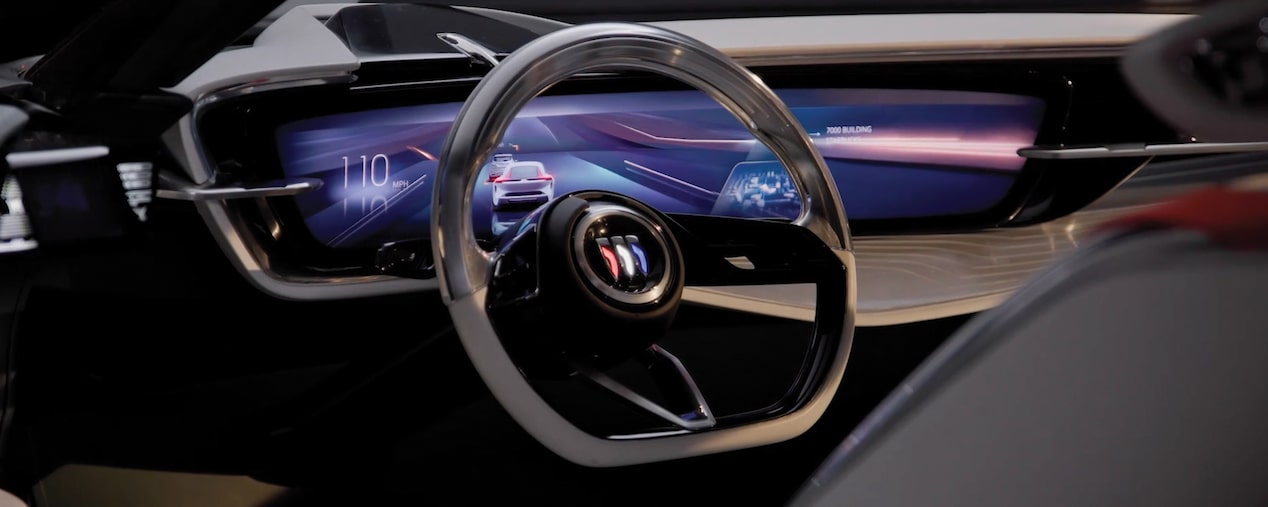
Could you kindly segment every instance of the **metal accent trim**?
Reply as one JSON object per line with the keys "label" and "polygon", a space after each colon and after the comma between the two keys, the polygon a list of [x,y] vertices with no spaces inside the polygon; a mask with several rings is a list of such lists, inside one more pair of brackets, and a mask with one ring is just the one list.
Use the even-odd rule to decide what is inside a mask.
{"label": "metal accent trim", "polygon": [[198,201],[258,198],[296,195],[319,189],[323,185],[320,180],[307,178],[288,180],[282,180],[254,185],[238,186],[195,185],[188,182],[179,182],[169,176],[160,175],[159,186],[155,194],[157,198],[188,201]]}
{"label": "metal accent trim", "polygon": [[5,157],[5,161],[11,169],[19,169],[64,164],[92,160],[105,157],[111,152],[107,146],[86,146],[78,147],[8,153]]}
{"label": "metal accent trim", "polygon": [[1149,144],[1145,143],[1079,147],[1047,147],[1035,146],[1019,149],[1018,155],[1031,159],[1041,159],[1064,160],[1139,157],[1172,156],[1268,152],[1268,141],[1262,142],[1241,142],[1219,143],[1194,142],[1188,143],[1165,143]]}
{"label": "metal accent trim", "polygon": [[456,50],[467,56],[472,60],[478,63],[493,67],[497,66],[500,62],[498,54],[492,50],[480,43],[459,33],[437,33],[436,36],[442,41],[451,46]]}
{"label": "metal accent trim", "polygon": [[[582,367],[577,370],[600,386],[656,416],[688,431],[697,431],[711,428],[716,426],[717,421],[693,378],[678,358],[659,346],[654,345],[647,350],[656,361],[670,365],[696,406],[690,413],[693,417],[687,418],[682,414],[676,414],[651,400],[639,394],[601,371]],[[636,439],[636,435],[608,436],[607,438],[630,440]],[[656,434],[656,436],[664,436],[661,432]]]}

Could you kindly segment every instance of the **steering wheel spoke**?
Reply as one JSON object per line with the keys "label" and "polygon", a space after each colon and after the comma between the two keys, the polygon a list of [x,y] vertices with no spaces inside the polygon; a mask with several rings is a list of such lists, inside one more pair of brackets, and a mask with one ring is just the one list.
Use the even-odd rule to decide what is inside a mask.
{"label": "steering wheel spoke", "polygon": [[691,374],[679,359],[658,345],[652,345],[633,359],[642,367],[642,372],[650,378],[658,391],[660,400],[656,400],[601,370],[582,365],[576,366],[578,372],[602,388],[649,413],[686,431],[697,431],[715,427],[717,421]]}
{"label": "steering wheel spoke", "polygon": [[683,251],[687,286],[767,285],[815,283],[823,280],[825,271],[841,266],[840,259],[811,232],[803,227],[784,221],[697,215],[670,215],[671,223]]}

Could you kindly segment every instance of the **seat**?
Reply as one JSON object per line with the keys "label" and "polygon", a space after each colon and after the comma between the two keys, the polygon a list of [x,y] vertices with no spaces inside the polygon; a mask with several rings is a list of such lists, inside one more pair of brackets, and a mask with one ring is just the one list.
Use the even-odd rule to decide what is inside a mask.
{"label": "seat", "polygon": [[22,500],[7,491],[0,490],[0,507],[27,507],[27,504]]}
{"label": "seat", "polygon": [[1232,186],[1204,190],[1115,224],[1100,239],[1044,272],[1002,305],[970,321],[926,361],[843,442],[793,500],[795,506],[1194,506],[1268,505],[1268,269],[1268,181],[1262,176]]}

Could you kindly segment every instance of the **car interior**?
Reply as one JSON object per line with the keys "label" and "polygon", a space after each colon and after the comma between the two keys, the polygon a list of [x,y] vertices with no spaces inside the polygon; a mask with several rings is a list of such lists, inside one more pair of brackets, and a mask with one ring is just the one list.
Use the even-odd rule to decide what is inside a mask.
{"label": "car interior", "polygon": [[0,507],[399,505],[695,505],[714,502],[797,507],[849,505],[1262,505],[1267,502],[1268,324],[1261,294],[1268,277],[1268,4],[1262,0],[950,1],[795,0],[355,2],[322,0],[94,0],[0,5],[0,18],[23,27],[0,37]]}

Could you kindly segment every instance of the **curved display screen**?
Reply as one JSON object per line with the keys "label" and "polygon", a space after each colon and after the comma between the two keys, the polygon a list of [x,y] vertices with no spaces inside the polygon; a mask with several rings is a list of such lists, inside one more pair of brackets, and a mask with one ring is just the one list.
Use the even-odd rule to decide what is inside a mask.
{"label": "curved display screen", "polygon": [[[489,238],[501,233],[529,211],[552,197],[579,190],[600,189],[626,194],[666,212],[793,219],[800,210],[799,197],[783,166],[730,113],[698,90],[537,97],[513,121],[495,153],[483,169],[474,197],[476,234]],[[957,91],[846,89],[786,89],[777,92],[811,136],[830,167],[850,220],[920,218],[979,213],[993,208],[1008,194],[1024,161],[1015,151],[1035,142],[1045,103],[1034,97]],[[460,103],[446,103],[373,110],[308,119],[281,126],[276,137],[285,176],[319,178],[323,188],[294,198],[307,226],[318,241],[335,248],[376,247],[390,241],[427,237],[437,158]]]}

